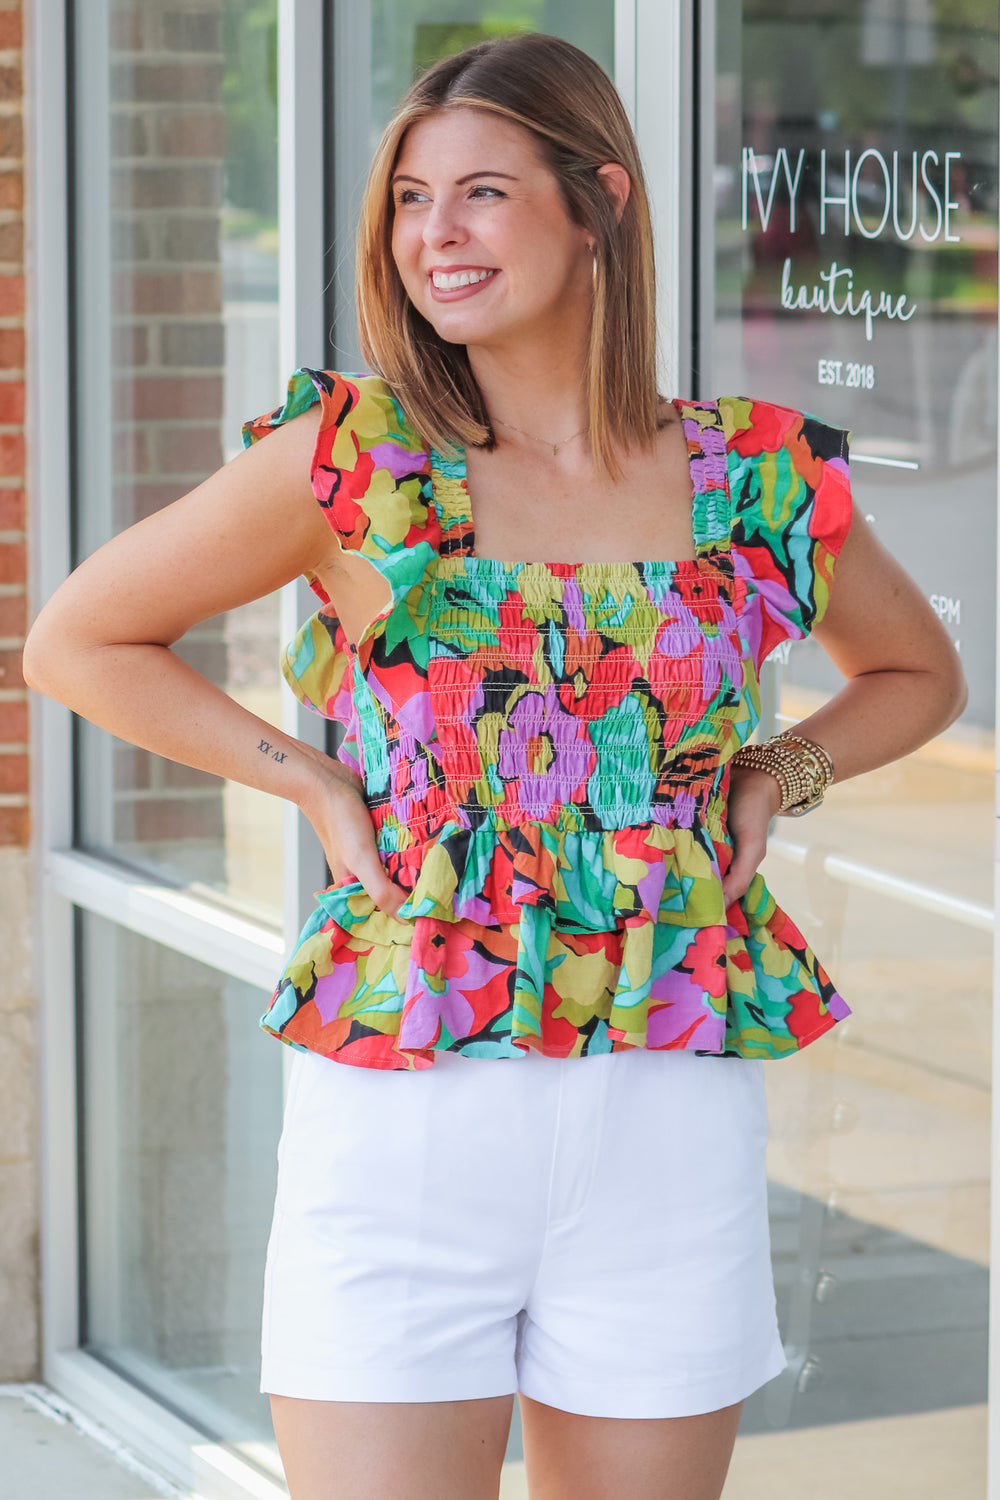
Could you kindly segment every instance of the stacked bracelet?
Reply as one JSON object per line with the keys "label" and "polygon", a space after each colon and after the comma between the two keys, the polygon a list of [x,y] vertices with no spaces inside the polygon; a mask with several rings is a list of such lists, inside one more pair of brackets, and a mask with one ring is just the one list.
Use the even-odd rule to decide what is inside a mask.
{"label": "stacked bracelet", "polygon": [[732,764],[765,771],[778,781],[782,795],[778,813],[798,816],[818,806],[834,778],[833,762],[828,752],[821,746],[792,731],[785,731],[761,744],[746,744],[733,756]]}

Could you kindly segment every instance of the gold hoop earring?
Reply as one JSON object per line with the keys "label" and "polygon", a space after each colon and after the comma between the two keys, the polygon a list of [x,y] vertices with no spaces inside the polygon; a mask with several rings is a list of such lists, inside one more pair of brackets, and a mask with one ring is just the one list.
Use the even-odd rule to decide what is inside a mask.
{"label": "gold hoop earring", "polygon": [[594,290],[596,291],[598,279],[598,263],[597,256],[595,251],[592,258],[592,282]]}

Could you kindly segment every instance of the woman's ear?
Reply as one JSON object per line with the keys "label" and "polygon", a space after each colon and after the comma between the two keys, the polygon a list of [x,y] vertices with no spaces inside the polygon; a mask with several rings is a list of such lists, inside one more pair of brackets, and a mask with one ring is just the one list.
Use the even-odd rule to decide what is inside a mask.
{"label": "woman's ear", "polygon": [[614,201],[617,221],[620,221],[631,189],[631,179],[627,170],[619,163],[609,163],[598,168],[597,175],[601,178],[605,188]]}

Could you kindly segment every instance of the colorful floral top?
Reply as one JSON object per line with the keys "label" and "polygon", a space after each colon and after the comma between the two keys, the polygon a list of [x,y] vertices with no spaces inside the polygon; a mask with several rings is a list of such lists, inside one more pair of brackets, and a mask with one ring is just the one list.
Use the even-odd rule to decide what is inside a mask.
{"label": "colorful floral top", "polygon": [[825,612],[836,558],[851,523],[846,434],[800,412],[749,399],[675,402],[687,437],[693,488],[694,560],[547,564],[478,558],[463,463],[427,450],[382,379],[301,369],[292,376],[285,405],[243,427],[246,446],[319,401],[323,409],[312,471],[313,489],[343,547],[365,556],[390,584],[391,601],[351,644],[316,578],[306,575],[323,603],[282,656],[285,677],[304,704],[344,727],[338,757],[361,774],[387,874],[408,894],[396,917],[379,911],[359,882],[346,878],[321,891],[260,1025],[291,1045],[364,1067],[418,1070],[445,1050],[479,1058],[588,1055],[639,1047],[777,1059],[802,1048],[850,1013],[794,923],[779,909],[758,872],[743,897],[726,909],[720,880],[733,855],[725,821],[730,759],[759,723],[759,666],[776,645],[804,637]]}

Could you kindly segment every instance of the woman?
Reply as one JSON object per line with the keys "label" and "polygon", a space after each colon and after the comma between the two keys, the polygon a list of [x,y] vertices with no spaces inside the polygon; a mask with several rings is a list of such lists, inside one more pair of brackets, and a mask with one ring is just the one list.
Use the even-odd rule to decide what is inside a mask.
{"label": "woman", "polygon": [[[375,156],[362,215],[358,267],[360,327],[374,376],[296,371],[284,406],[246,426],[247,451],[185,497],[117,537],[83,563],[40,613],[25,651],[26,680],[127,741],[294,801],[315,827],[333,873],[261,1023],[297,1048],[279,1156],[279,1191],[267,1263],[263,1381],[294,1500],[495,1496],[517,1388],[532,1497],[712,1500],[721,1493],[744,1397],[783,1368],[768,1250],[763,1060],[801,1049],[848,1013],[822,966],[756,874],[773,815],[814,806],[829,785],[903,756],[952,723],[966,700],[955,650],[921,593],[851,507],[843,433],[797,411],[751,400],[664,401],[655,390],[651,231],[640,163],[621,102],[596,63],[555,38],[523,36],[483,44],[433,67],[409,92]],[[170,651],[193,624],[276,589],[303,572],[324,604],[283,658],[291,686],[346,731],[336,761],[255,718]],[[743,748],[759,716],[758,667],[775,644],[813,632],[847,681],[835,697],[774,745]]]}

